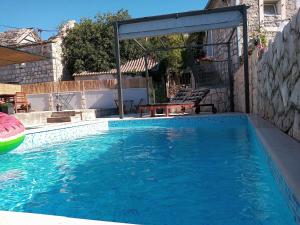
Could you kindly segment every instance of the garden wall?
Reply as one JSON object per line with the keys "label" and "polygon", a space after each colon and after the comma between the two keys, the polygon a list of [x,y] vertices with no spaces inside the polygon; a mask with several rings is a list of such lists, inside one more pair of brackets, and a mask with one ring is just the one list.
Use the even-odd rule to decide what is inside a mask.
{"label": "garden wall", "polygon": [[[86,109],[116,109],[117,90],[117,79],[107,79],[105,80],[88,80],[70,81],[50,82],[31,84],[22,85],[22,91],[26,93],[31,105],[33,111],[51,111],[55,110],[57,104],[62,105],[63,110]],[[146,79],[142,77],[132,77],[134,78],[123,79],[123,87],[124,103],[125,107],[131,111],[134,111],[134,106],[138,105],[143,98],[143,103],[147,103],[147,98]],[[150,78],[150,88],[152,91],[152,81]]]}
{"label": "garden wall", "polygon": [[[250,83],[251,113],[259,115],[265,119],[269,120],[284,132],[300,141],[300,13],[299,11],[284,28],[282,32],[277,33],[273,43],[269,43],[268,49],[264,54],[259,54],[259,50],[255,50],[250,58]],[[240,69],[235,75],[235,99],[237,111],[244,111],[244,93],[243,84],[245,83]]]}
{"label": "garden wall", "polygon": [[[60,92],[53,94],[48,93],[42,94],[31,94],[27,95],[31,105],[33,111],[54,111],[57,103],[62,104],[64,110],[87,109],[115,109],[116,105],[115,101],[117,98],[117,89],[101,89],[103,90],[98,90],[78,92]],[[147,103],[147,88],[129,88],[127,89],[123,89],[123,94],[125,103],[125,107],[134,111],[134,107],[140,103],[141,99],[143,99],[143,103]],[[126,103],[126,101],[133,101],[131,102]]]}
{"label": "garden wall", "polygon": [[285,132],[299,140],[300,140],[300,13],[299,11],[284,28],[282,34],[281,32],[276,35],[274,42],[269,44],[269,47],[267,52],[263,54],[258,64],[258,84],[257,113],[263,117],[273,122],[278,127]]}
{"label": "garden wall", "polygon": [[35,62],[31,62],[20,64],[16,64],[5,66],[0,68],[0,82],[4,83],[8,83],[27,84],[45,82],[56,81],[62,79],[64,75],[63,72],[63,66],[61,52],[61,41],[58,37],[57,40],[51,42],[47,41],[39,43],[29,44],[19,47],[19,49],[25,51],[36,54],[41,55],[49,58],[47,59]]}
{"label": "garden wall", "polygon": [[[257,112],[257,93],[258,89],[257,78],[257,65],[258,63],[261,50],[257,49],[252,52],[252,53],[249,57],[249,91],[250,109],[250,113]],[[238,112],[245,112],[245,96],[244,75],[244,69],[243,64],[237,71],[234,75],[234,97],[235,111]]]}

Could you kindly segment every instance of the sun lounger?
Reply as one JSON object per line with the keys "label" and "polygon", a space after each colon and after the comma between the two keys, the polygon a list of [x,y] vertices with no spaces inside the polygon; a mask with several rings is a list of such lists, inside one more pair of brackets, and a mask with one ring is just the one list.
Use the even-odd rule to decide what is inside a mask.
{"label": "sun lounger", "polygon": [[170,103],[162,103],[143,105],[140,106],[139,109],[141,116],[142,117],[144,111],[146,111],[146,110],[150,112],[151,117],[155,117],[156,110],[159,109],[163,109],[166,116],[169,116],[171,109],[176,109],[180,108],[183,113],[188,108],[196,108],[195,111],[197,114],[200,113],[200,107],[204,106],[208,106],[212,107],[212,112],[216,114],[216,109],[213,104],[200,104],[205,98],[209,93],[211,91],[208,89],[196,89],[198,90],[184,91],[180,91],[175,97],[171,99]]}
{"label": "sun lounger", "polygon": [[214,105],[215,104],[210,103],[202,104],[201,103],[206,97],[210,92],[210,90],[205,88],[201,89],[199,89],[192,91],[191,96],[190,96],[185,100],[188,101],[193,101],[195,104],[195,113],[198,114],[199,114],[201,110],[199,109],[202,107],[211,107],[211,112],[215,114],[217,111],[217,110]]}
{"label": "sun lounger", "polygon": [[194,103],[192,102],[188,102],[184,103],[161,103],[153,104],[141,105],[139,108],[140,113],[141,117],[143,116],[143,112],[146,110],[150,112],[151,117],[155,117],[156,111],[158,109],[163,109],[166,116],[168,117],[170,113],[171,109],[176,109],[180,108],[182,110],[186,108],[192,108],[194,107]]}

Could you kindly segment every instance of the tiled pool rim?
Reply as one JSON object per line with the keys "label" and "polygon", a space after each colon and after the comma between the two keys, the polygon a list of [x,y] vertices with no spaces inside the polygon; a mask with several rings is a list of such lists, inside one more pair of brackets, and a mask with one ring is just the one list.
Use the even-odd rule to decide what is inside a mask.
{"label": "tiled pool rim", "polygon": [[243,118],[247,119],[250,125],[251,132],[253,132],[257,142],[265,151],[268,163],[278,184],[285,195],[297,223],[300,224],[300,143],[280,131],[274,126],[268,122],[258,117],[235,113],[233,114],[205,115],[197,116],[191,116],[164,118],[151,118],[127,119],[121,120],[113,118],[107,119],[99,119],[96,121],[82,122],[71,124],[66,124],[35,129],[26,131],[26,138],[23,144],[15,151],[18,152],[22,152],[49,144],[54,143],[67,141],[86,136],[98,134],[106,131],[111,128],[116,127],[121,128],[139,124],[140,125],[146,124],[150,122],[158,125],[161,123],[171,125],[174,120],[199,120],[203,119],[210,120],[225,118],[228,120],[238,118]]}
{"label": "tiled pool rim", "polygon": [[281,131],[273,125],[266,121],[258,117],[254,116],[248,116],[248,120],[250,123],[250,129],[256,134],[255,138],[258,143],[264,151],[269,166],[275,179],[281,190],[285,196],[291,210],[292,210],[295,221],[300,225],[300,155],[300,143],[293,139],[289,136]]}

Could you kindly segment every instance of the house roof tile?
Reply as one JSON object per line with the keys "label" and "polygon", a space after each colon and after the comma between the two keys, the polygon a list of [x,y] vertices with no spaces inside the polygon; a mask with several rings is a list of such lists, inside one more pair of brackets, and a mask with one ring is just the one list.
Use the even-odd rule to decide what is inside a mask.
{"label": "house roof tile", "polygon": [[[121,66],[121,73],[133,73],[144,72],[145,70],[145,61],[143,57],[140,58],[135,60],[131,60],[122,65]],[[95,76],[99,75],[116,74],[116,69],[112,69],[108,71],[96,72],[89,72],[85,71],[80,73],[74,73],[73,76]],[[150,70],[154,68],[154,67],[158,65],[158,62],[151,58],[148,58],[148,69]]]}
{"label": "house roof tile", "polygon": [[23,28],[21,29],[9,30],[4,32],[0,32],[0,45],[3,46],[15,46],[19,45],[21,41],[25,38],[31,33],[33,33],[38,42],[39,41],[41,41],[41,40],[36,33],[33,28]]}

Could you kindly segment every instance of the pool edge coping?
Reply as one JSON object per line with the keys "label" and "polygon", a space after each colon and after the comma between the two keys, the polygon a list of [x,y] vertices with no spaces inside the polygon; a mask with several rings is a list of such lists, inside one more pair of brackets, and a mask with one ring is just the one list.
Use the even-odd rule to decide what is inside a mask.
{"label": "pool edge coping", "polygon": [[50,215],[31,213],[20,212],[4,211],[0,211],[0,225],[18,225],[22,224],[39,225],[43,224],[44,225],[133,225],[133,224],[114,222],[107,221],[93,220],[81,219],[77,218],[73,218],[61,216]]}
{"label": "pool edge coping", "polygon": [[270,156],[273,161],[289,187],[296,198],[299,204],[300,202],[300,143],[280,130],[275,126],[269,122],[257,116],[253,115],[247,115],[250,123],[255,128],[256,134],[262,143],[265,149]]}

